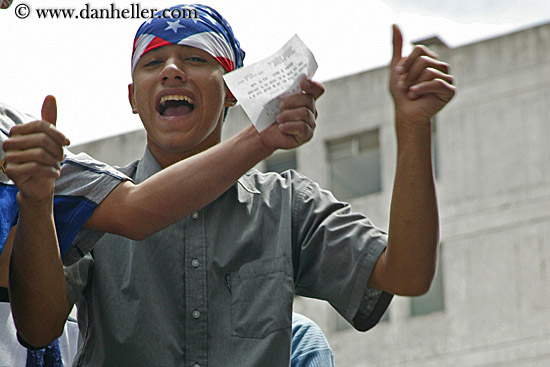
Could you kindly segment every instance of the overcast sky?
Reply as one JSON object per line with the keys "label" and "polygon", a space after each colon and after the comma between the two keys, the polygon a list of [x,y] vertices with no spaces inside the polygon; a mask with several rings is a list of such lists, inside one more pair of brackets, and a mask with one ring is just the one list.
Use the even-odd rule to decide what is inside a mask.
{"label": "overcast sky", "polygon": [[[452,47],[458,46],[530,26],[550,21],[550,0],[341,0],[334,2],[299,0],[286,1],[206,0],[202,2],[215,8],[228,19],[247,54],[244,65],[257,61],[276,51],[296,32],[313,52],[319,65],[315,79],[325,81],[387,64],[391,53],[391,23],[400,24],[407,43],[437,34]],[[141,128],[139,118],[132,114],[127,99],[127,85],[130,81],[130,60],[133,37],[142,20],[133,19],[105,20],[65,20],[39,19],[33,10],[44,6],[45,1],[26,0],[32,11],[27,19],[16,18],[15,10],[21,2],[16,0],[10,9],[0,11],[0,100],[38,117],[44,96],[51,93],[58,98],[58,127],[76,144]],[[47,7],[83,9],[88,2],[92,8],[110,7],[111,2],[119,9],[130,8],[131,3],[138,4],[143,8],[162,8],[177,4],[173,1],[144,1],[52,0],[47,2]]]}

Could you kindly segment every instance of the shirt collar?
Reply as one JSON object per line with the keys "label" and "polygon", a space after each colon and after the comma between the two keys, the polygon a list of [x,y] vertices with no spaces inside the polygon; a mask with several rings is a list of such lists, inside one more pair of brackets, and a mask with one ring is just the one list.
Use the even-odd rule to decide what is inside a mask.
{"label": "shirt collar", "polygon": [[145,153],[142,159],[139,161],[135,177],[135,183],[138,184],[144,181],[148,178],[161,170],[162,168],[153,155],[148,147],[146,147]]}

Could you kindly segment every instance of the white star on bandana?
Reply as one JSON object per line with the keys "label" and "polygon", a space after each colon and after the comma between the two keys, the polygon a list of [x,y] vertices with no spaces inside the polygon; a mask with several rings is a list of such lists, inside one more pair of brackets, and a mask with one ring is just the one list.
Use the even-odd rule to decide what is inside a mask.
{"label": "white star on bandana", "polygon": [[174,33],[177,33],[179,28],[184,28],[186,27],[180,24],[180,20],[177,20],[173,22],[167,21],[168,26],[164,29],[166,30],[170,30],[169,29],[174,31]]}

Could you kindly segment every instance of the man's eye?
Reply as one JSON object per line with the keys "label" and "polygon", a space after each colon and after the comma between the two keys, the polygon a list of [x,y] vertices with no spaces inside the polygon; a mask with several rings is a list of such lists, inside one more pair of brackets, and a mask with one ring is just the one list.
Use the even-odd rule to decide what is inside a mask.
{"label": "man's eye", "polygon": [[197,62],[201,62],[203,63],[207,61],[199,57],[194,57],[196,56],[187,58],[188,61]]}
{"label": "man's eye", "polygon": [[157,65],[161,64],[161,61],[159,60],[152,60],[144,64],[145,67],[148,67]]}

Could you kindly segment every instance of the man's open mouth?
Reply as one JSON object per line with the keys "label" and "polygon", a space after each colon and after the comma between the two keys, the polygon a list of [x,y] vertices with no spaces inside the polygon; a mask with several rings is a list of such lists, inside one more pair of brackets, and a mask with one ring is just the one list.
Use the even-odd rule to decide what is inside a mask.
{"label": "man's open mouth", "polygon": [[182,95],[164,95],[160,100],[159,106],[158,110],[161,116],[182,116],[190,113],[194,109],[194,105],[193,101],[190,97]]}

